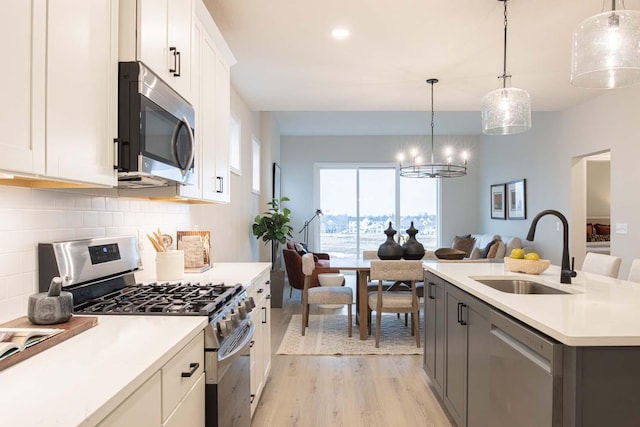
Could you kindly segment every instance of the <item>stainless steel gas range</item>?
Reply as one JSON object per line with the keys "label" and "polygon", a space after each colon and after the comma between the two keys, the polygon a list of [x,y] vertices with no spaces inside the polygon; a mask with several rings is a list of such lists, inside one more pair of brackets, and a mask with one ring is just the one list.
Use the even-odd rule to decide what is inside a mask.
{"label": "stainless steel gas range", "polygon": [[193,282],[136,284],[134,274],[142,268],[137,239],[133,236],[114,237],[43,243],[38,244],[39,280],[40,291],[47,291],[52,278],[61,277],[63,290],[72,292],[74,300],[74,313],[97,315],[163,315],[208,316],[209,322],[205,329],[204,352],[206,423],[207,427],[237,426],[242,427],[250,425],[250,370],[249,349],[253,343],[254,325],[251,319],[251,312],[255,304],[240,284],[233,285]]}

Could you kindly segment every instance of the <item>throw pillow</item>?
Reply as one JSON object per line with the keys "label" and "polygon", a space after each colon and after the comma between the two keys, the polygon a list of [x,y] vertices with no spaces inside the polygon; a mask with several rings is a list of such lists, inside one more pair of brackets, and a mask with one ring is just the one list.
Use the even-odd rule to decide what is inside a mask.
{"label": "throw pillow", "polygon": [[301,256],[305,255],[307,252],[307,251],[302,244],[298,243],[295,243],[294,246],[297,253]]}
{"label": "throw pillow", "polygon": [[594,234],[594,230],[593,225],[592,223],[587,223],[586,228],[586,240],[589,241],[591,237],[592,234]]}
{"label": "throw pillow", "polygon": [[487,258],[496,258],[498,252],[501,245],[503,245],[501,241],[500,240],[496,240],[490,247],[490,248],[487,254]]}
{"label": "throw pillow", "polygon": [[475,243],[475,239],[471,237],[467,238],[462,237],[458,236],[455,236],[451,246],[452,249],[460,250],[465,252],[465,257],[469,257]]}
{"label": "throw pillow", "polygon": [[469,258],[472,259],[479,259],[481,254],[481,252],[479,248],[475,247],[474,248],[471,253]]}
{"label": "throw pillow", "polygon": [[610,225],[606,224],[594,224],[595,232],[595,234],[604,235],[609,235],[610,233]]}
{"label": "throw pillow", "polygon": [[485,248],[481,251],[481,255],[480,258],[487,258],[490,249],[493,244],[496,243],[496,240],[493,240],[487,244]]}

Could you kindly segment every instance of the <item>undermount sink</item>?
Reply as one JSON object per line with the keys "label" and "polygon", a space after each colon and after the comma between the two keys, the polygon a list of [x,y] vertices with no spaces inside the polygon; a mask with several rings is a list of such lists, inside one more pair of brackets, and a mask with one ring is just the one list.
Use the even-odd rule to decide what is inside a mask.
{"label": "undermount sink", "polygon": [[473,279],[480,283],[502,292],[517,294],[569,294],[569,293],[534,281],[523,279]]}

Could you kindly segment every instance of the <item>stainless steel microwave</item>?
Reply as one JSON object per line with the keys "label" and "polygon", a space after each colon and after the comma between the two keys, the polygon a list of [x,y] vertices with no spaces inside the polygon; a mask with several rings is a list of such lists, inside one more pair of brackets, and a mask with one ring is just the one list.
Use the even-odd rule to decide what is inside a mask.
{"label": "stainless steel microwave", "polygon": [[143,64],[139,62],[119,62],[118,98],[118,125],[117,152],[118,188],[139,188],[169,185],[174,182],[186,185],[195,183],[194,166],[195,160],[194,121],[194,108],[183,98]]}

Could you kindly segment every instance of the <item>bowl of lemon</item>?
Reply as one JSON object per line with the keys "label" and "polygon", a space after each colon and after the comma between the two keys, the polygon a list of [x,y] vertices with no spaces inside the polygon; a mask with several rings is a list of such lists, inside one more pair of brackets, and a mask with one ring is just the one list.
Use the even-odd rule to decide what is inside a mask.
{"label": "bowl of lemon", "polygon": [[539,255],[535,252],[525,253],[524,249],[513,249],[509,257],[504,257],[504,264],[508,271],[529,274],[540,274],[546,270],[551,264],[550,260],[544,259],[540,259]]}

